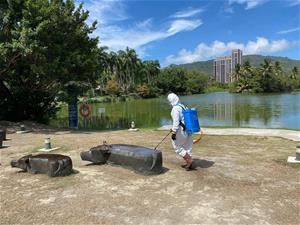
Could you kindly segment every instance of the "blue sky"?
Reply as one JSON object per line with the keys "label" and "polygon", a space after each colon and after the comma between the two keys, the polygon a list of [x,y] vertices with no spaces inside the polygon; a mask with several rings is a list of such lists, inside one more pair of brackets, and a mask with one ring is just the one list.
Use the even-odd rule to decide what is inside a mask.
{"label": "blue sky", "polygon": [[227,55],[232,48],[241,48],[245,54],[254,54],[284,56],[295,59],[299,59],[300,35],[300,0],[217,0],[205,1],[195,0],[191,1],[187,0],[176,1],[168,0],[161,1],[153,0],[144,1],[140,0],[83,0],[84,8],[90,11],[89,23],[98,20],[97,30],[92,34],[100,37],[100,45],[108,46],[110,50],[116,51],[127,47],[134,48],[142,59],[158,59],[163,67],[173,63],[177,64],[208,60],[220,56]]}

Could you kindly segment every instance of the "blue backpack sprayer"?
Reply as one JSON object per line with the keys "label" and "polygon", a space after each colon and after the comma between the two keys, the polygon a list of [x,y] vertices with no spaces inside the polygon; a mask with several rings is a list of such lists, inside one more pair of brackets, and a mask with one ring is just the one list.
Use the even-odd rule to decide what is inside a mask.
{"label": "blue backpack sprayer", "polygon": [[197,110],[194,108],[189,109],[180,104],[178,104],[181,108],[182,106],[182,111],[184,119],[184,127],[185,131],[189,134],[192,134],[200,131],[200,127],[199,123]]}
{"label": "blue backpack sprayer", "polygon": [[182,111],[184,119],[185,125],[184,123],[185,129],[185,131],[189,134],[191,134],[196,133],[200,131],[200,133],[197,139],[193,140],[194,145],[195,144],[199,142],[204,134],[202,129],[200,129],[197,110],[194,108],[189,109],[187,108],[183,108],[182,106]]}

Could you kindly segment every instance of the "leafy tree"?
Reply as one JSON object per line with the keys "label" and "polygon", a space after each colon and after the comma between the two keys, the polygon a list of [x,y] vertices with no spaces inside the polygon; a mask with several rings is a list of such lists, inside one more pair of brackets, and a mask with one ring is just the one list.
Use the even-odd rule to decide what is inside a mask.
{"label": "leafy tree", "polygon": [[34,119],[44,120],[55,113],[58,97],[58,93],[65,93],[68,98],[75,99],[80,93],[88,88],[94,83],[97,74],[99,50],[97,46],[98,42],[98,38],[91,38],[90,35],[96,27],[95,21],[92,26],[88,26],[85,22],[88,17],[88,12],[83,10],[82,5],[77,8],[72,0],[20,0],[10,1],[8,0],[1,3],[0,22],[1,33],[0,40],[0,94],[1,100],[0,105],[1,109],[6,109],[0,112],[0,117],[11,120]]}
{"label": "leafy tree", "polygon": [[208,85],[209,79],[209,75],[203,73],[198,71],[187,71],[187,79],[186,83],[187,87],[187,93],[192,94],[194,94],[203,93],[205,89]]}
{"label": "leafy tree", "polygon": [[157,78],[156,86],[160,89],[160,93],[163,94],[170,92],[179,93],[177,94],[182,94],[186,93],[187,88],[186,87],[186,81],[187,79],[186,74],[186,70],[180,68],[172,67],[171,68],[167,68],[163,69]]}

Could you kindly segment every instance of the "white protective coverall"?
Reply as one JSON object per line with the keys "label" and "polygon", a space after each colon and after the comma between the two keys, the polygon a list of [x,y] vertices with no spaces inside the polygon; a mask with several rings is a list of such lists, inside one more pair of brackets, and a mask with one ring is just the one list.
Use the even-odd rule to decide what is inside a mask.
{"label": "white protective coverall", "polygon": [[188,153],[191,157],[192,155],[192,150],[193,140],[192,135],[189,135],[185,132],[180,124],[180,120],[183,124],[184,123],[184,119],[182,111],[182,106],[185,107],[181,104],[180,103],[179,98],[176,94],[172,93],[168,95],[168,100],[169,102],[172,106],[171,116],[173,121],[172,130],[174,132],[176,132],[176,140],[172,140],[172,144],[174,149],[176,153],[183,157]]}

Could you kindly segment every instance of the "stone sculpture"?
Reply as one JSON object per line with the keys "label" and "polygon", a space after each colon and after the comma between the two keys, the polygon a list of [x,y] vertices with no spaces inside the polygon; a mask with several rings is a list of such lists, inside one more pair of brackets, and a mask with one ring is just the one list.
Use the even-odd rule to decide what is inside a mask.
{"label": "stone sculpture", "polygon": [[100,164],[104,164],[106,163],[118,165],[125,167],[130,168],[139,173],[146,175],[158,174],[163,171],[162,164],[163,160],[162,159],[162,155],[161,151],[156,150],[140,146],[120,144],[113,144],[111,145],[101,145],[91,148],[89,151],[81,152],[81,159],[86,161],[90,161],[94,163]]}
{"label": "stone sculpture", "polygon": [[11,166],[14,167],[20,168],[23,170],[34,174],[39,173],[44,173],[51,177],[60,176],[65,176],[69,175],[73,173],[72,162],[71,158],[67,156],[58,154],[44,154],[34,155],[34,156],[30,154],[23,157],[17,160],[12,160],[11,162]]}

